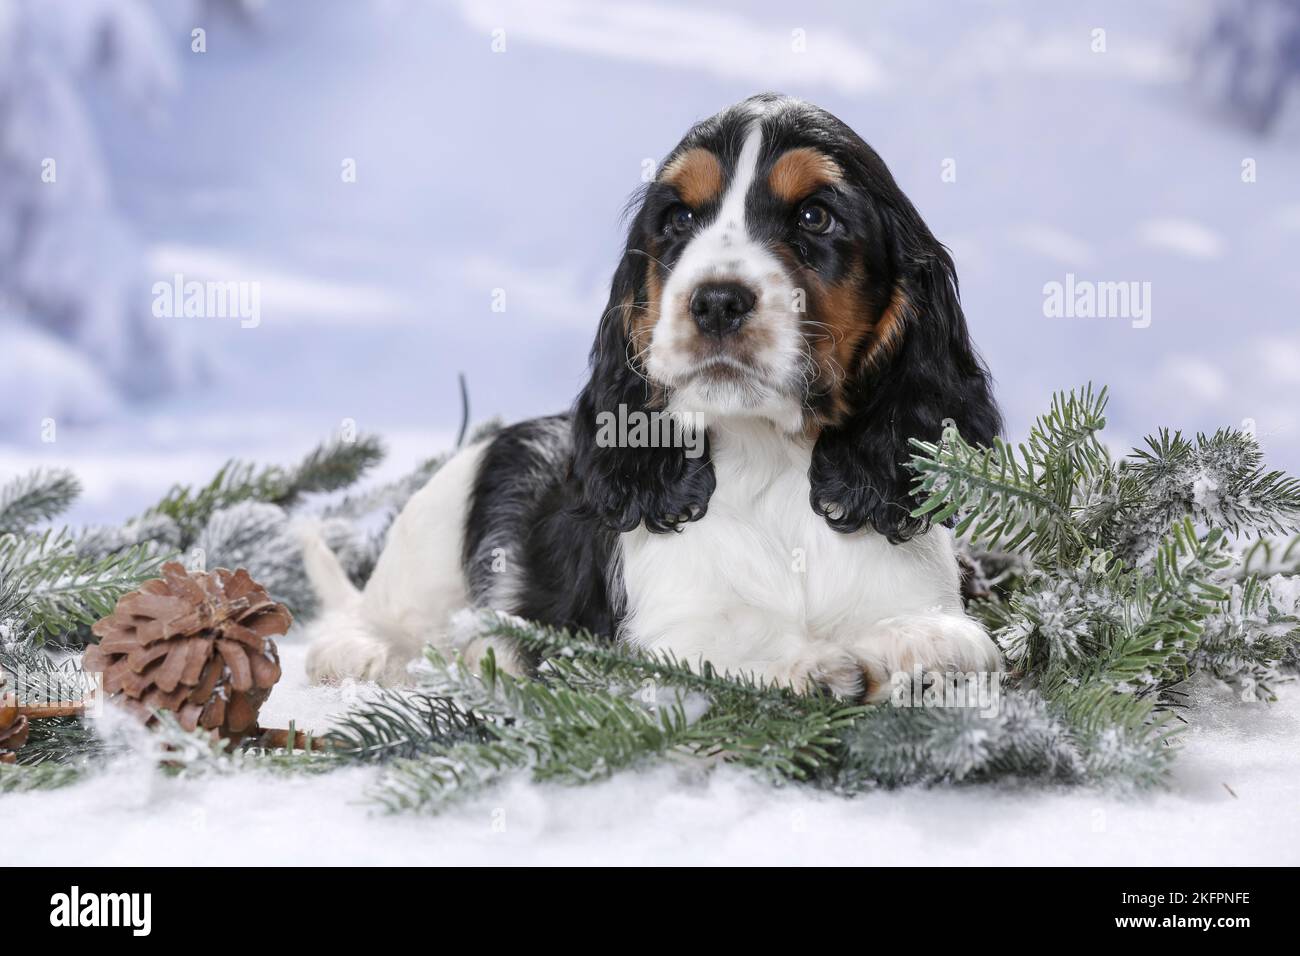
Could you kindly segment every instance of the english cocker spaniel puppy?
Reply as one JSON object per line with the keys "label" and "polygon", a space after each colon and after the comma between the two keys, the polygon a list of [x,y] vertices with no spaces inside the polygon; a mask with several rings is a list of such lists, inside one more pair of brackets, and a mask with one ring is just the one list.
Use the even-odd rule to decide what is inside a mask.
{"label": "english cocker spaniel puppy", "polygon": [[[952,262],[872,148],[829,113],[796,99],[760,94],[692,127],[642,193],[590,355],[590,377],[569,413],[519,423],[457,453],[404,508],[364,591],[356,591],[318,537],[307,540],[306,562],[325,606],[307,664],[316,679],[359,677],[398,683],[425,642],[477,658],[492,638],[457,642],[451,617],[463,607],[487,608],[594,633],[799,689],[824,688],[848,698],[881,699],[895,673],[996,671],[1001,666],[994,644],[963,609],[951,533],[911,516],[908,439],[937,440],[947,419],[970,441],[987,444],[1001,428],[987,372],[971,345]],[[508,669],[530,666],[511,647],[494,648]]]}

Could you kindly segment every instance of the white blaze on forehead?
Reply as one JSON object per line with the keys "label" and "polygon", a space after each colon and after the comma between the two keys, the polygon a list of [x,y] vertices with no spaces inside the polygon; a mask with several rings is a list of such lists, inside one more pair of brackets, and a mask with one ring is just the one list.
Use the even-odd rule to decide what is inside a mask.
{"label": "white blaze on forehead", "polygon": [[746,198],[756,175],[762,141],[761,127],[757,121],[750,125],[735,165],[733,176],[725,194],[716,220],[704,233],[719,231],[728,236],[738,232],[747,235],[744,231]]}
{"label": "white blaze on forehead", "polygon": [[761,124],[755,119],[748,127],[728,185],[725,190],[716,218],[691,239],[673,271],[665,288],[665,296],[671,304],[673,294],[689,295],[695,284],[706,279],[732,279],[749,283],[759,292],[765,277],[780,265],[763,245],[754,241],[748,233],[746,219],[746,198],[757,176],[762,140]]}
{"label": "white blaze on forehead", "polygon": [[746,198],[756,178],[762,142],[761,124],[755,119],[748,127],[728,185],[725,190],[715,219],[691,239],[675,267],[665,287],[665,297],[671,309],[675,304],[673,296],[689,296],[696,284],[707,279],[730,279],[748,283],[760,293],[765,276],[780,266],[769,251],[750,237],[746,221]]}

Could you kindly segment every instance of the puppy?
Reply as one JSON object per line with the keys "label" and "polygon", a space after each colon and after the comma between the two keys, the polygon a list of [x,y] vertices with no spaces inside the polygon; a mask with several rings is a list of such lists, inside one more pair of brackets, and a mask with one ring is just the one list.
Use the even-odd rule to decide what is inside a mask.
{"label": "puppy", "polygon": [[[640,196],[590,356],[590,377],[569,414],[525,421],[457,453],[405,507],[364,592],[356,592],[320,540],[307,541],[306,563],[326,606],[307,663],[314,679],[358,677],[398,683],[424,643],[453,647],[452,614],[465,607],[491,608],[554,625],[577,628],[800,690],[823,688],[850,699],[881,700],[894,673],[997,671],[1000,657],[983,628],[964,613],[950,532],[911,516],[909,438],[936,440],[948,420],[971,442],[987,444],[1001,428],[987,373],[969,339],[952,262],[874,151],[840,120],[805,102],[770,94],[753,97],[691,128]],[[529,666],[510,647],[496,646],[498,658],[515,671]],[[480,638],[462,647],[472,663],[487,646]]]}

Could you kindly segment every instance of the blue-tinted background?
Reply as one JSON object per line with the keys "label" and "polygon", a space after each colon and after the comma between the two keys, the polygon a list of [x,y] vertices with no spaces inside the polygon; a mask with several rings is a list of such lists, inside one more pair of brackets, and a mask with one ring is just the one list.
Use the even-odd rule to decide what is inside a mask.
{"label": "blue-tinted background", "polygon": [[[203,479],[228,456],[287,462],[349,420],[389,440],[388,471],[401,471],[450,443],[460,419],[456,372],[467,373],[475,416],[514,419],[564,408],[575,394],[621,240],[621,213],[628,197],[692,122],[757,91],[776,89],[826,106],[872,142],[956,260],[971,329],[994,372],[1012,435],[1019,435],[1056,389],[1092,381],[1112,386],[1110,438],[1123,447],[1161,424],[1197,430],[1252,420],[1272,464],[1300,469],[1300,268],[1299,7],[1289,0],[1231,3],[904,2],[397,2],[150,3],[139,0],[0,0],[0,471],[46,465],[72,466],[87,486],[74,520],[118,520],[138,511],[172,482]],[[1043,287],[1070,274],[1089,280],[1150,282],[1152,321],[1045,317]],[[238,317],[154,317],[153,282],[187,279],[259,283],[260,325],[241,329]],[[494,290],[504,290],[505,312],[492,310]],[[192,50],[200,27],[207,52]]]}

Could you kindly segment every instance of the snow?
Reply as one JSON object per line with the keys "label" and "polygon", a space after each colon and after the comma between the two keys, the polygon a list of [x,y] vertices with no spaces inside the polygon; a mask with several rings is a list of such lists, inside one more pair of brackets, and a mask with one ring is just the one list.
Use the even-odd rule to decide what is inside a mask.
{"label": "snow", "polygon": [[[1293,821],[1300,794],[1300,687],[1291,685],[1275,705],[1245,704],[1207,690],[1200,692],[1168,792],[1126,798],[1084,790],[961,787],[883,792],[847,799],[793,787],[773,788],[732,767],[703,772],[675,766],[625,774],[581,789],[514,781],[436,816],[394,816],[375,809],[365,796],[378,770],[355,767],[324,775],[285,776],[246,771],[220,776],[165,777],[138,759],[62,790],[5,797],[6,863],[87,865],[454,864],[831,864],[1294,865],[1300,862],[1300,835]],[[281,645],[286,674],[263,709],[263,725],[321,730],[363,687],[310,687],[305,681],[302,644],[288,639]]]}

